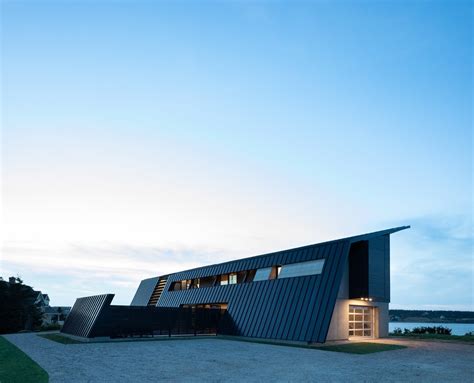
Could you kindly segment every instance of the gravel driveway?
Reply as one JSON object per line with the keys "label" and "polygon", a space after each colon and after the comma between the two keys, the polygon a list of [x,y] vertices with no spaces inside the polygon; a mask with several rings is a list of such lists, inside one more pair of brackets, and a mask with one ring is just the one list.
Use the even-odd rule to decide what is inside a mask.
{"label": "gravel driveway", "polygon": [[239,382],[298,381],[348,382],[474,382],[474,346],[454,343],[410,341],[390,341],[410,348],[372,354],[360,355],[348,354],[309,349],[224,340],[214,338],[208,339],[76,344],[64,345],[30,334],[15,334],[4,336],[29,355],[49,373],[51,383],[62,382],[141,382],[174,381]]}

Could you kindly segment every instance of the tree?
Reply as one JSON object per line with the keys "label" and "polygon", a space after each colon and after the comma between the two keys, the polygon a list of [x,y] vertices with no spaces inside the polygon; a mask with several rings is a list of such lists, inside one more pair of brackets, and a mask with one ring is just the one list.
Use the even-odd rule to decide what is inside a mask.
{"label": "tree", "polygon": [[19,277],[12,277],[7,281],[0,281],[0,333],[8,333],[17,332],[23,330],[33,330],[40,326],[42,321],[42,313],[35,303],[38,293],[31,286],[25,285]]}

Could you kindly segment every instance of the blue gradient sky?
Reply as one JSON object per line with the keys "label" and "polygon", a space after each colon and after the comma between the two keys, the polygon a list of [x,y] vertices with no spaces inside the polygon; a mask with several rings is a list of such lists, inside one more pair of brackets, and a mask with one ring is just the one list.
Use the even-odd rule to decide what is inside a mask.
{"label": "blue gradient sky", "polygon": [[2,4],[2,239],[1,276],[21,274],[25,281],[50,294],[54,305],[72,305],[74,297],[115,291],[117,303],[129,303],[140,279],[213,262],[217,262],[409,223],[413,229],[392,236],[392,307],[473,309],[472,78],[472,2],[199,2],[128,2],[118,1],[6,2]]}

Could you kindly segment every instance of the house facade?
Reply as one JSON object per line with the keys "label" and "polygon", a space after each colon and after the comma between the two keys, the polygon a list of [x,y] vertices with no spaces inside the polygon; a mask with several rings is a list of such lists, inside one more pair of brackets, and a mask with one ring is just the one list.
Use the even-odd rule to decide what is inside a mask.
{"label": "house facade", "polygon": [[[193,269],[143,280],[140,284],[129,308],[153,308],[149,315],[158,315],[160,309],[223,309],[231,322],[221,333],[246,337],[307,342],[323,342],[330,340],[384,337],[388,335],[388,307],[390,300],[390,235],[409,227],[405,226],[346,238]],[[85,318],[89,306],[95,310],[95,319],[89,319],[91,334],[95,324],[100,323],[101,301],[105,306],[110,305],[113,296],[87,301],[83,297],[80,305],[81,313],[77,318]],[[71,315],[78,310],[75,305],[72,310]]]}

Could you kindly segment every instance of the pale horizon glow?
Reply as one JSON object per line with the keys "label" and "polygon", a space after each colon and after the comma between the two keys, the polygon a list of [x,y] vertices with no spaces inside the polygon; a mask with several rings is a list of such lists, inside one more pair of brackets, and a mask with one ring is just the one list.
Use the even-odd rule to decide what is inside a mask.
{"label": "pale horizon glow", "polygon": [[188,2],[75,2],[9,1],[2,3],[1,239],[0,276],[19,275],[35,288],[49,294],[52,305],[72,305],[76,297],[115,292],[114,303],[129,304],[141,279],[195,267],[405,225],[412,228],[391,236],[391,308],[474,310],[473,295],[472,84],[472,4],[468,2],[411,3],[371,2],[358,3],[204,2],[198,5]]}

